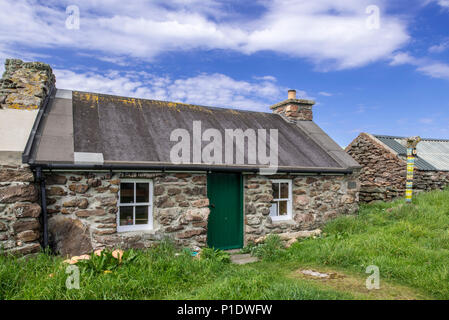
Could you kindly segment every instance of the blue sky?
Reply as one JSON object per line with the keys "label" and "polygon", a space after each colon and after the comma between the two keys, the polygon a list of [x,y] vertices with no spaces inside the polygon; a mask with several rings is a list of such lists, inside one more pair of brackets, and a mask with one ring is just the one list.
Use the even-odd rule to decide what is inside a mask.
{"label": "blue sky", "polygon": [[[0,59],[15,57],[30,61],[43,61],[52,65],[57,77],[57,87],[121,95],[269,112],[270,105],[285,99],[288,89],[296,89],[300,98],[314,99],[317,103],[314,109],[315,121],[343,147],[361,132],[395,135],[449,138],[449,0],[260,0],[243,4],[237,0],[219,1],[215,0],[133,1],[104,0],[88,1],[72,0],[48,1],[0,0]],[[79,9],[79,29],[75,22],[70,5]]]}

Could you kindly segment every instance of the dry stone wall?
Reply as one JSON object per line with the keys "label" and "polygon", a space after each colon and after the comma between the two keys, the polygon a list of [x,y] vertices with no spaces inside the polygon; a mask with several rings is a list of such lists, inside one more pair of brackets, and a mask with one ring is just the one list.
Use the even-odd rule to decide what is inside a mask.
{"label": "dry stone wall", "polygon": [[[207,222],[209,211],[206,187],[206,174],[176,173],[118,173],[111,175],[107,173],[55,173],[48,176],[47,181],[47,202],[48,206],[50,239],[53,249],[62,255],[86,253],[93,249],[108,247],[135,248],[144,248],[152,246],[154,242],[160,241],[165,237],[171,237],[178,245],[191,247],[206,245],[207,230]],[[117,232],[118,193],[121,179],[153,179],[153,231]]]}
{"label": "dry stone wall", "polygon": [[[359,189],[358,172],[351,175],[329,176],[298,176],[294,175],[290,176],[282,175],[278,177],[272,176],[249,175],[245,177],[245,243],[253,242],[260,237],[269,234],[279,234],[310,230],[321,227],[324,223],[338,216],[345,214],[352,214],[358,211],[358,193]],[[273,195],[271,179],[292,179],[292,219],[288,221],[273,221],[269,215]]]}
{"label": "dry stone wall", "polygon": [[[398,197],[404,196],[406,183],[406,159],[402,158],[386,146],[368,134],[362,133],[348,146],[346,150],[362,167],[360,177],[361,184],[360,195],[360,201],[364,202],[383,201],[390,201]],[[415,192],[428,191],[436,189],[441,189],[449,185],[449,172],[429,171],[415,170],[414,181],[414,186]]]}
{"label": "dry stone wall", "polygon": [[346,152],[354,158],[362,167],[360,175],[361,186],[360,193],[360,200],[363,202],[369,202],[379,200],[384,201],[388,201],[404,194],[405,190],[406,176],[406,162],[388,148],[367,134],[363,133],[347,147]]}
{"label": "dry stone wall", "polygon": [[41,225],[39,220],[41,211],[41,207],[38,203],[39,199],[38,195],[38,191],[34,183],[34,177],[32,171],[24,165],[0,164],[0,249],[7,253],[18,254],[32,254],[40,251],[40,247]]}
{"label": "dry stone wall", "polygon": [[50,65],[39,62],[24,62],[18,59],[6,59],[5,66],[5,71],[0,81],[0,108],[23,109],[39,109],[42,105],[45,98],[56,81]]}
{"label": "dry stone wall", "polygon": [[414,177],[414,187],[419,191],[429,191],[433,190],[446,188],[449,184],[449,172],[445,171],[428,171],[416,170]]}

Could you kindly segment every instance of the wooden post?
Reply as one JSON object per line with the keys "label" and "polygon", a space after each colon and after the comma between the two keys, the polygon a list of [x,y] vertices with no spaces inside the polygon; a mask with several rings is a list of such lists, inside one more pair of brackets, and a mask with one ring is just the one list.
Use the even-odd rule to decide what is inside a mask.
{"label": "wooden post", "polygon": [[413,184],[414,170],[416,151],[417,144],[421,141],[421,139],[418,135],[418,137],[411,137],[407,139],[407,169],[406,192],[406,203],[410,203],[412,202],[413,192]]}

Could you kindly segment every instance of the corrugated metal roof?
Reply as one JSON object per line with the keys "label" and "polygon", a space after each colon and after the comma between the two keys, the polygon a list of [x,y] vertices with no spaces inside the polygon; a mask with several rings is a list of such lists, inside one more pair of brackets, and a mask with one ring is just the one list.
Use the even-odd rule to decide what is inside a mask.
{"label": "corrugated metal roof", "polygon": [[417,147],[417,151],[421,158],[422,158],[427,162],[433,166],[438,170],[449,170],[449,141],[437,140],[429,140],[425,139],[419,143]]}
{"label": "corrugated metal roof", "polygon": [[[417,154],[416,165],[420,170],[435,171],[449,171],[449,140],[441,139],[423,139],[417,146]],[[373,135],[378,139],[400,155],[405,157],[407,152],[406,145],[406,137],[387,136],[379,135]]]}
{"label": "corrugated metal roof", "polygon": [[376,138],[386,145],[392,149],[397,153],[400,155],[406,155],[406,148],[398,142],[397,142],[395,137],[381,136],[375,135]]}
{"label": "corrugated metal roof", "polygon": [[[199,106],[162,101],[139,99],[84,92],[73,91],[71,100],[67,97],[52,99],[41,134],[43,142],[53,130],[50,128],[57,128],[59,136],[72,137],[72,147],[68,149],[57,143],[37,146],[32,161],[43,164],[57,162],[74,163],[74,153],[90,153],[103,154],[105,164],[162,164],[166,167],[176,167],[170,160],[170,150],[177,142],[170,141],[170,134],[176,129],[185,129],[190,133],[192,142],[193,121],[201,121],[202,133],[207,129],[217,129],[225,138],[225,129],[255,129],[266,129],[269,135],[269,129],[278,129],[279,168],[302,169],[350,169],[360,166],[350,157],[314,123],[302,124],[289,123],[278,114]],[[69,114],[71,125],[59,125],[55,122],[62,117],[55,117],[52,112],[63,109],[64,121]],[[248,151],[243,150],[244,165],[248,165]],[[203,141],[201,150],[211,141]],[[234,159],[239,151],[234,146]],[[195,163],[191,154],[191,163]],[[223,163],[225,157],[223,148]],[[254,166],[260,166],[259,162]]]}

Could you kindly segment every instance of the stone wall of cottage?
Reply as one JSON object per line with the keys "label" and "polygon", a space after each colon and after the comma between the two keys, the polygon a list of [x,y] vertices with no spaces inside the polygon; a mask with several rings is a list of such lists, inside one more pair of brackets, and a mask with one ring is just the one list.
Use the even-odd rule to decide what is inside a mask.
{"label": "stone wall of cottage", "polygon": [[[144,248],[152,246],[154,242],[160,241],[165,237],[170,237],[179,245],[187,247],[206,246],[207,222],[209,211],[206,189],[206,174],[176,173],[114,173],[112,176],[108,173],[54,173],[47,176],[47,198],[49,221],[50,242],[54,251],[64,255],[82,254],[96,249],[108,247],[133,248]],[[120,180],[124,178],[129,179],[153,179],[153,231],[117,232],[117,205]]]}
{"label": "stone wall of cottage", "polygon": [[15,254],[32,254],[40,251],[40,247],[41,225],[39,220],[41,211],[41,208],[39,204],[38,191],[34,183],[34,177],[32,172],[26,165],[0,164],[0,251]]}
{"label": "stone wall of cottage", "polygon": [[[245,187],[244,191],[245,205],[245,243],[250,243],[262,236],[269,234],[276,234],[317,229],[330,220],[344,214],[352,214],[358,211],[358,194],[359,188],[358,171],[351,175],[327,176],[322,175],[312,176],[282,175],[278,177],[272,176],[249,175],[245,177]],[[273,200],[271,179],[292,179],[292,221],[273,221],[269,215],[272,200]]]}
{"label": "stone wall of cottage", "polygon": [[[114,173],[111,177],[110,173],[52,173],[47,176],[47,202],[49,218],[50,244],[55,251],[63,255],[81,254],[100,248],[147,248],[166,237],[173,239],[178,245],[186,247],[207,246],[207,225],[209,213],[209,201],[207,197],[207,174],[173,173]],[[286,176],[272,177],[253,175],[245,176],[245,242],[248,243],[261,236],[272,233],[280,233],[315,229],[321,226],[327,221],[342,214],[355,213],[358,208],[358,189],[357,174],[347,176]],[[154,225],[152,231],[117,232],[117,204],[120,179],[153,179],[153,215]],[[272,198],[272,189],[270,180],[274,178],[293,179],[293,221],[272,222],[269,214]]]}
{"label": "stone wall of cottage", "polygon": [[39,195],[38,189],[34,182],[34,176],[29,167],[21,164],[21,157],[39,109],[43,104],[45,98],[55,84],[55,77],[49,65],[37,62],[26,62],[16,59],[6,59],[4,72],[0,80],[0,251],[18,254],[30,254],[38,252],[41,246],[39,242],[41,235]]}
{"label": "stone wall of cottage", "polygon": [[[360,176],[361,185],[360,194],[360,202],[386,201],[390,201],[398,197],[403,197],[405,193],[406,179],[406,159],[402,158],[386,146],[368,134],[362,133],[347,147],[346,151],[363,167]],[[414,179],[414,188],[416,192],[428,191],[436,189],[441,189],[449,185],[449,172],[429,171],[415,170]]]}

